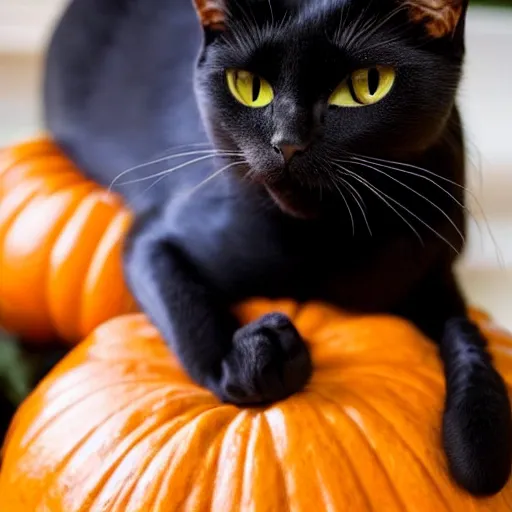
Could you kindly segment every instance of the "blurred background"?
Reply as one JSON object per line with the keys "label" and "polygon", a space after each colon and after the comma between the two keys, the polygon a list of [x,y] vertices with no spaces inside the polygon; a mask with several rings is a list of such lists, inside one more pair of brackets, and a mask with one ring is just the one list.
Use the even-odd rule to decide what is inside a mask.
{"label": "blurred background", "polygon": [[[474,3],[470,9],[467,31],[468,60],[460,100],[468,138],[468,163],[470,184],[474,197],[470,197],[470,207],[474,217],[470,226],[469,246],[459,269],[464,287],[471,302],[490,310],[501,324],[512,329],[512,0],[488,0]],[[41,128],[40,115],[40,73],[44,48],[52,26],[67,0],[0,0],[0,147],[40,133]],[[437,94],[434,87],[431,94]]]}

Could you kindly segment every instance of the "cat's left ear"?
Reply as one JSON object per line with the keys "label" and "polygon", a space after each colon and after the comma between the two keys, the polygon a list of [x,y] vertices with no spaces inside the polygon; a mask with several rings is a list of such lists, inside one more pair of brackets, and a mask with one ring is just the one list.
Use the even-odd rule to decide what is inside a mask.
{"label": "cat's left ear", "polygon": [[405,0],[405,4],[409,11],[409,16],[412,22],[423,24],[429,35],[435,38],[448,37],[453,37],[460,31],[460,27],[464,25],[464,21],[468,5],[468,0]]}
{"label": "cat's left ear", "polygon": [[226,0],[193,0],[200,21],[205,31],[212,32],[221,32],[225,30],[226,26]]}

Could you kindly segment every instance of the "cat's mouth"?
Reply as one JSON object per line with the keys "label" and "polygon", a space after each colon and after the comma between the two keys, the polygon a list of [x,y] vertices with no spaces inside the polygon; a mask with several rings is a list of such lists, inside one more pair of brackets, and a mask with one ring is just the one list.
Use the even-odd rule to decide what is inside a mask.
{"label": "cat's mouth", "polygon": [[289,183],[281,182],[264,183],[264,185],[270,196],[277,205],[284,213],[294,217],[307,219],[317,217],[319,210],[319,202],[312,199],[310,190],[308,195],[298,187],[295,187]]}

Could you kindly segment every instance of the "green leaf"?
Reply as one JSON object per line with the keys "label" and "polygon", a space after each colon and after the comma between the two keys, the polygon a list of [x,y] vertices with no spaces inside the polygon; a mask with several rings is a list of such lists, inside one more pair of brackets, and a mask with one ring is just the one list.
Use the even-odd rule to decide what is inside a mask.
{"label": "green leaf", "polygon": [[33,385],[35,368],[33,359],[27,354],[17,340],[13,337],[0,330],[0,386],[4,395],[12,401],[14,405],[19,405],[30,392]]}

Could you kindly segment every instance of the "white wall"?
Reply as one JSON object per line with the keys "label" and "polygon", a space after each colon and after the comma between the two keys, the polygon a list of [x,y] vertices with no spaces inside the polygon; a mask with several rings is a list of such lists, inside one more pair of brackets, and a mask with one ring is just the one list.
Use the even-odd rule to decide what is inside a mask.
{"label": "white wall", "polygon": [[56,17],[68,2],[67,0],[0,0],[0,50],[18,52],[34,52],[41,48],[45,41],[49,30]]}

